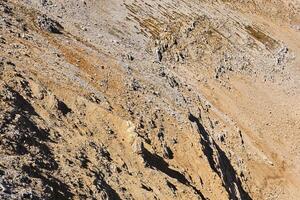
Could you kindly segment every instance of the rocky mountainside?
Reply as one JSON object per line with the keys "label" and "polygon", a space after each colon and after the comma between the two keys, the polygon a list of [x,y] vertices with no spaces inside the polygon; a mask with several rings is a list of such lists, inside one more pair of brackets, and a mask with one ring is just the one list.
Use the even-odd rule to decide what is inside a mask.
{"label": "rocky mountainside", "polygon": [[259,200],[296,200],[300,198],[300,0],[142,0],[0,0],[0,199],[162,199]]}

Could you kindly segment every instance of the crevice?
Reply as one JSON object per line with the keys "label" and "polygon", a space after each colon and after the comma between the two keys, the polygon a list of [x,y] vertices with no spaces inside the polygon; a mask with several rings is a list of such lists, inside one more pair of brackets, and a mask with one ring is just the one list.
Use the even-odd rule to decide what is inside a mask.
{"label": "crevice", "polygon": [[162,172],[170,177],[175,179],[181,183],[187,186],[192,188],[201,198],[202,199],[206,199],[200,190],[199,190],[189,182],[185,176],[179,172],[175,170],[170,168],[169,165],[163,158],[156,154],[153,154],[150,152],[145,148],[143,148],[143,152],[142,155],[144,160],[146,164],[146,166],[148,166],[151,168],[156,169]]}
{"label": "crevice", "polygon": [[[225,153],[218,145],[209,135],[200,121],[197,117],[190,113],[188,118],[192,123],[196,123],[197,127],[197,130],[201,137],[200,142],[202,146],[203,151],[207,158],[211,168],[216,172],[221,179],[225,188],[229,195],[230,199],[235,200],[240,200],[238,199],[247,200],[253,200],[249,195],[244,189],[242,185],[241,181],[231,163]],[[217,156],[216,160],[214,156],[214,151]]]}

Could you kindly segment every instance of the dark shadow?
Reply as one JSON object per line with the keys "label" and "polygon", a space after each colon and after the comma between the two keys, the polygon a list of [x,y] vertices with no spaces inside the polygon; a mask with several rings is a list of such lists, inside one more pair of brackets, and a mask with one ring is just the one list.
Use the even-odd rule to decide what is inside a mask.
{"label": "dark shadow", "polygon": [[184,175],[177,171],[170,168],[169,167],[168,163],[164,161],[164,159],[158,155],[154,154],[153,154],[146,149],[145,148],[143,149],[143,153],[142,155],[145,162],[150,168],[156,169],[164,173],[170,177],[175,179],[179,181],[181,183],[185,185],[193,188],[193,189],[202,199],[206,199],[200,191],[188,181]]}
{"label": "dark shadow", "polygon": [[[49,134],[47,131],[40,128],[33,122],[31,121],[31,117],[38,116],[33,107],[17,92],[9,88],[9,89],[13,96],[11,103],[14,109],[13,111],[9,113],[5,119],[1,127],[0,133],[2,133],[9,124],[13,124],[16,128],[14,134],[5,134],[4,137],[6,141],[5,145],[10,147],[17,155],[31,154],[34,160],[38,167],[48,170],[56,170],[58,167],[53,154],[46,143],[47,142],[54,142],[49,138]],[[16,119],[17,114],[20,116]]]}
{"label": "dark shadow", "polygon": [[104,190],[108,196],[108,199],[111,200],[121,200],[121,199],[118,193],[108,184],[107,183],[100,174],[96,173],[95,172],[95,177],[96,177],[94,181],[94,184],[99,191],[100,191]]}
{"label": "dark shadow", "polygon": [[61,112],[64,116],[65,115],[69,113],[70,111],[71,113],[71,109],[63,102],[58,100],[58,108]]}
{"label": "dark shadow", "polygon": [[167,180],[167,185],[173,192],[177,191],[177,189],[175,185],[168,181]]}
{"label": "dark shadow", "polygon": [[[250,200],[252,199],[247,192],[243,189],[241,181],[237,175],[235,170],[232,165],[230,161],[223,150],[219,147],[217,143],[210,137],[208,133],[200,122],[198,118],[191,114],[189,114],[189,120],[197,125],[198,131],[201,137],[200,143],[201,143],[203,150],[203,151],[207,158],[211,168],[216,172],[223,182],[223,184],[227,191],[229,195],[230,199],[235,200],[239,199],[236,193],[236,186],[242,200]],[[216,151],[218,156],[218,162],[216,162],[213,155],[214,151]]]}
{"label": "dark shadow", "polygon": [[[12,97],[4,101],[14,109],[5,113],[3,122],[0,126],[0,133],[3,139],[1,145],[3,145],[7,155],[9,154],[13,155],[22,156],[26,154],[30,154],[30,160],[27,162],[32,162],[32,164],[27,164],[22,166],[22,170],[26,173],[28,177],[32,177],[37,179],[42,182],[43,193],[41,199],[72,199],[73,195],[70,191],[69,187],[63,182],[52,176],[53,172],[58,169],[58,164],[55,160],[53,153],[49,146],[48,142],[53,142],[49,137],[49,131],[41,128],[33,121],[33,118],[40,118],[28,101],[19,93],[11,88],[7,87],[6,89],[10,92]],[[34,194],[39,192],[32,188]],[[32,187],[30,181],[28,186]]]}
{"label": "dark shadow", "polygon": [[22,96],[17,92],[11,88],[8,88],[8,90],[12,93],[13,97],[13,103],[16,107],[16,109],[25,113],[27,113],[31,115],[36,115],[37,117],[37,114],[34,109],[30,104],[30,103],[23,98],[23,96]]}
{"label": "dark shadow", "polygon": [[43,190],[44,188],[43,194],[45,197],[45,199],[54,200],[59,200],[57,199],[63,200],[72,199],[73,195],[70,191],[69,187],[65,184],[56,178],[51,176],[52,175],[44,175],[44,173],[37,168],[32,166],[26,166],[26,165],[22,167],[22,170],[28,174],[28,176],[40,179],[44,186]]}
{"label": "dark shadow", "polygon": [[153,192],[153,189],[151,187],[147,186],[144,184],[142,184],[141,187],[143,189],[150,192]]}

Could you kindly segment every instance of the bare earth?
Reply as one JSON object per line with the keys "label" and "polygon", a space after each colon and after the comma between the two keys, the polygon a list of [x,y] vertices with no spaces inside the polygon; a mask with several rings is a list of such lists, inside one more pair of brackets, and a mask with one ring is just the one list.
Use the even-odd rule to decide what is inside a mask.
{"label": "bare earth", "polygon": [[171,200],[175,199],[246,200],[300,200],[300,0],[230,0],[60,0],[0,0],[0,199],[154,199]]}

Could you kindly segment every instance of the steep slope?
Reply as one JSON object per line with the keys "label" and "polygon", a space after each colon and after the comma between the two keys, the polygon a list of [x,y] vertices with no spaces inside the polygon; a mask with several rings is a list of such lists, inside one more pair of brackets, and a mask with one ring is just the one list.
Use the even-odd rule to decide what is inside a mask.
{"label": "steep slope", "polygon": [[300,67],[299,0],[283,1],[228,1],[164,0],[140,1],[94,0],[76,1],[2,0],[0,4],[1,23],[0,46],[0,157],[0,199],[246,199],[299,199],[300,149]]}

